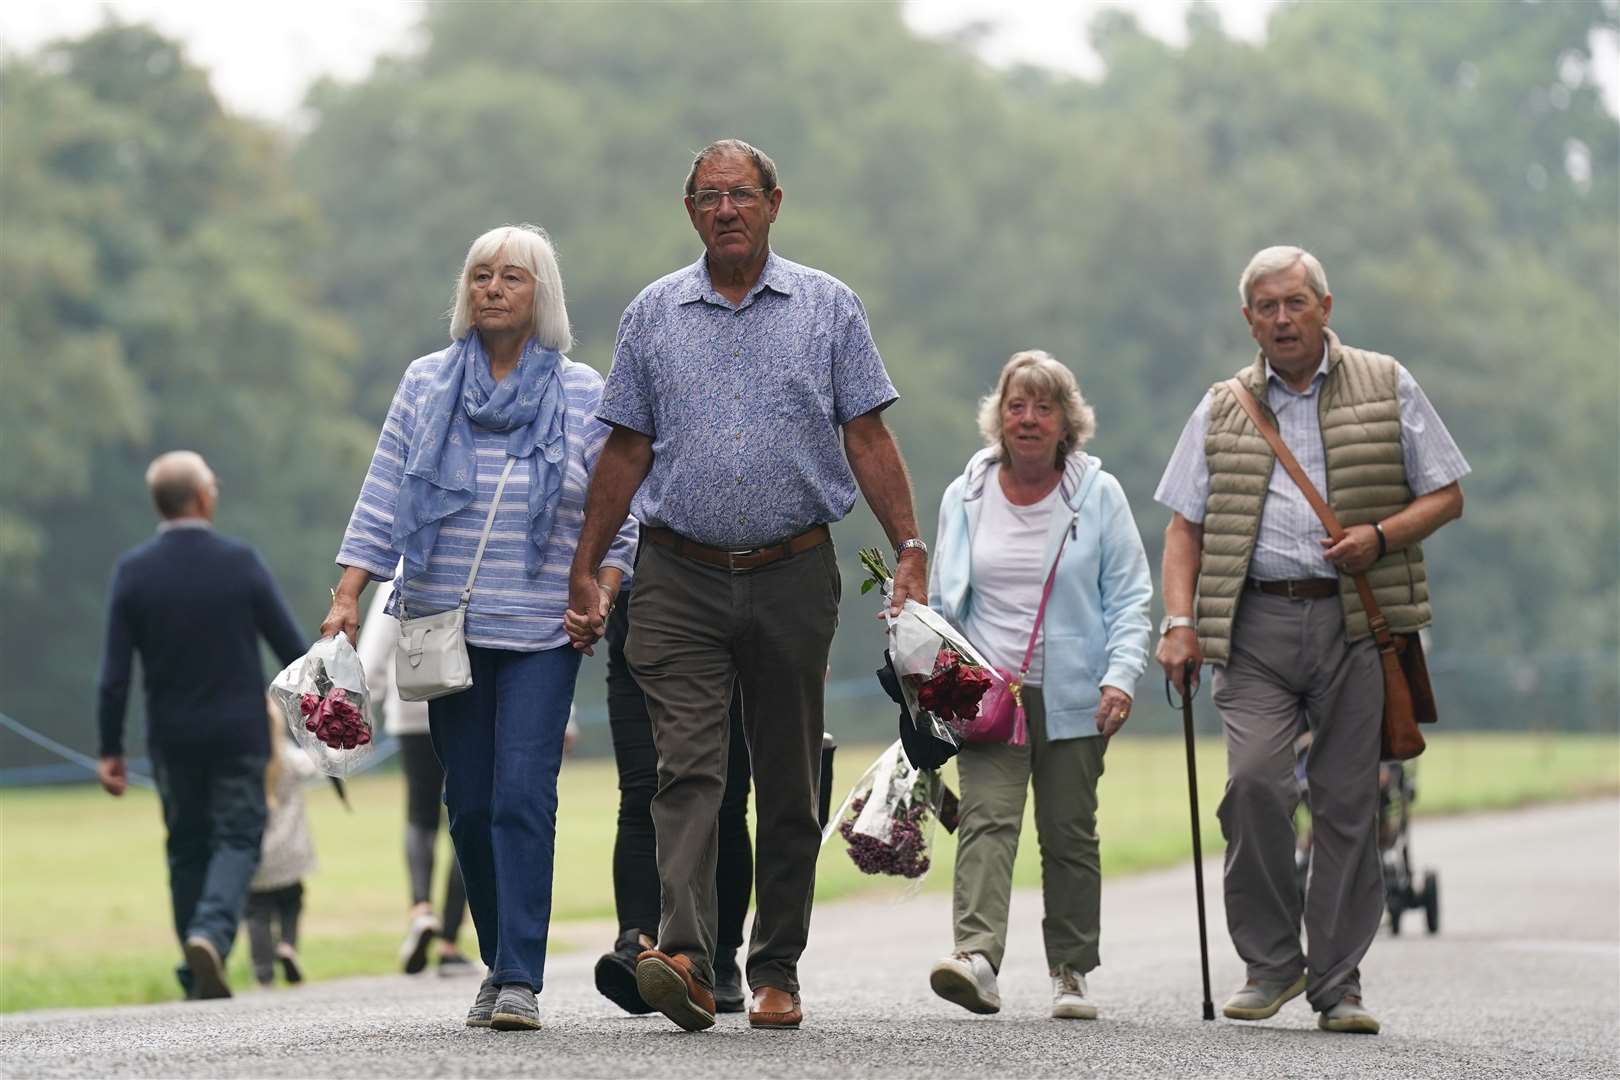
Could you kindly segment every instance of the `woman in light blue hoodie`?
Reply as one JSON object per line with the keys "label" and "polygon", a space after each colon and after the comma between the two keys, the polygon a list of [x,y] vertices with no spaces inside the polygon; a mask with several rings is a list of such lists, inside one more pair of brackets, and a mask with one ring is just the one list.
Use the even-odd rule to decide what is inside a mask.
{"label": "woman in light blue hoodie", "polygon": [[979,426],[988,446],[973,456],[942,498],[929,593],[932,606],[952,622],[995,666],[1016,673],[1024,663],[1046,580],[1057,558],[1057,569],[1021,696],[1028,718],[1027,744],[967,743],[960,754],[961,814],[955,870],[953,954],[934,966],[929,979],[937,994],[974,1012],[993,1013],[1001,1008],[996,979],[1005,948],[1012,875],[1027,791],[1033,781],[1045,911],[1043,930],[1056,1018],[1092,1019],[1097,1011],[1087,995],[1085,974],[1098,965],[1100,874],[1096,829],[1097,789],[1108,739],[1124,724],[1149,657],[1151,578],[1142,542],[1121,485],[1082,449],[1094,429],[1094,416],[1070,370],[1042,350],[1014,354],[980,407]]}

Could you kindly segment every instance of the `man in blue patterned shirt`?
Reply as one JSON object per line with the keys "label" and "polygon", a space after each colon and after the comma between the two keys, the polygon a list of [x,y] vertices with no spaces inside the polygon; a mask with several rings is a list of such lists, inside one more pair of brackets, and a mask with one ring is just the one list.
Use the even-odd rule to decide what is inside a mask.
{"label": "man in blue patterned shirt", "polygon": [[707,251],[702,259],[647,286],[625,311],[598,417],[614,427],[592,477],[583,531],[572,570],[569,633],[586,650],[604,629],[593,575],[627,509],[641,522],[643,541],[631,601],[627,659],[646,696],[659,756],[659,788],[653,803],[662,904],[658,944],[638,957],[636,981],[646,1002],[689,1031],[714,1024],[713,971],[717,813],[725,784],[730,696],[738,679],[757,795],[757,907],[747,965],[754,1028],[795,1028],[801,1020],[797,963],[807,941],[819,832],[816,803],[823,723],[823,682],[842,587],[828,525],[850,512],[859,487],[897,550],[894,602],[926,601],[926,548],[918,537],[908,474],[880,412],[897,399],[854,291],[825,273],[782,259],[769,249],[769,230],[783,201],[773,161],[748,143],[727,139],[700,150],[686,180],[685,208]]}

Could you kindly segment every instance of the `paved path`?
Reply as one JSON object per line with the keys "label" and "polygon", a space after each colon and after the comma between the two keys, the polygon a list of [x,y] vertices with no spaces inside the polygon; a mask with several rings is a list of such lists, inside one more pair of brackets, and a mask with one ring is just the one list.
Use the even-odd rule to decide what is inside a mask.
{"label": "paved path", "polygon": [[[1321,1034],[1302,998],[1264,1025],[1201,1022],[1190,868],[1109,882],[1104,895],[1104,965],[1091,981],[1104,1018],[1094,1023],[1050,1021],[1036,894],[1015,897],[1016,930],[1002,977],[1003,1012],[976,1018],[929,995],[927,965],[948,947],[948,898],[933,895],[905,902],[856,901],[822,907],[804,965],[808,1025],[798,1033],[754,1033],[734,1015],[706,1035],[684,1035],[658,1017],[624,1017],[593,993],[588,951],[556,958],[541,1005],[547,1028],[533,1035],[470,1031],[459,1024],[470,982],[400,977],[355,979],[223,1002],[20,1014],[0,1019],[0,1072],[7,1076],[293,1076],[822,1077],[1047,1076],[1554,1077],[1620,1076],[1620,804],[1608,801],[1416,823],[1413,838],[1418,863],[1441,871],[1444,927],[1436,938],[1417,933],[1413,915],[1400,939],[1382,935],[1364,968],[1367,998],[1386,1026],[1378,1038]],[[1242,975],[1224,934],[1217,889],[1212,925],[1216,1002]]]}

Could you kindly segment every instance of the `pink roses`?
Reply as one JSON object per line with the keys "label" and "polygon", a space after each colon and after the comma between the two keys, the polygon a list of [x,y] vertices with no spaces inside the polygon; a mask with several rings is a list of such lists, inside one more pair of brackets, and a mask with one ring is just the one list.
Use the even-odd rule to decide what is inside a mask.
{"label": "pink roses", "polygon": [[301,695],[299,705],[306,730],[313,733],[324,744],[333,749],[351,749],[371,743],[371,730],[356,707],[348,698],[348,693],[343,687],[333,686],[323,697],[307,691]]}

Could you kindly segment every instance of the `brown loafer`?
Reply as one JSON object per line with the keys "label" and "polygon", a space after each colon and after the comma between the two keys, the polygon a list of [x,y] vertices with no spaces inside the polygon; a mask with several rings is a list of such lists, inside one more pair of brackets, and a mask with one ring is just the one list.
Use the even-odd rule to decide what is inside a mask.
{"label": "brown loafer", "polygon": [[683,954],[671,957],[654,948],[639,953],[636,965],[636,984],[642,998],[647,1004],[687,1031],[701,1031],[715,1025],[715,1005],[712,993],[696,979],[691,959]]}
{"label": "brown loafer", "polygon": [[802,1009],[799,995],[773,987],[763,986],[754,990],[748,1014],[750,1026],[757,1029],[780,1030],[797,1030],[802,1022]]}

